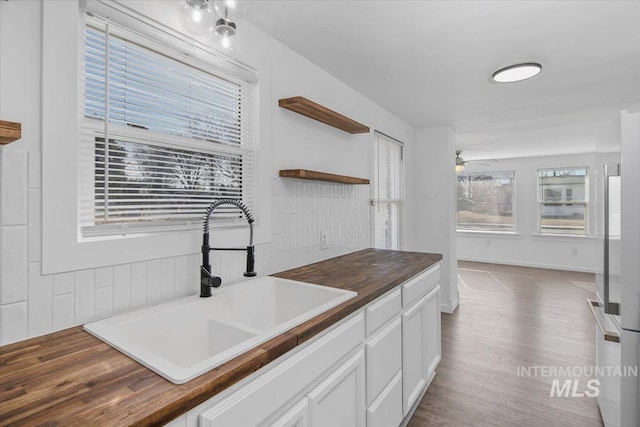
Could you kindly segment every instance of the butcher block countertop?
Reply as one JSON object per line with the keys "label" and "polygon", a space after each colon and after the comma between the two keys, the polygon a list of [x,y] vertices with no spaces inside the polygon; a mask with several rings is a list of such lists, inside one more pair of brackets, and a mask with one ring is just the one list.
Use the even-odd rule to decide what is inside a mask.
{"label": "butcher block countertop", "polygon": [[80,326],[0,347],[0,425],[20,424],[33,426],[42,424],[66,426],[75,425],[160,425],[168,422],[229,387],[408,279],[437,263],[443,256],[435,254],[366,249],[342,256],[275,274],[280,277],[355,291],[359,294],[354,298],[284,333],[182,385],[175,385],[84,331]]}

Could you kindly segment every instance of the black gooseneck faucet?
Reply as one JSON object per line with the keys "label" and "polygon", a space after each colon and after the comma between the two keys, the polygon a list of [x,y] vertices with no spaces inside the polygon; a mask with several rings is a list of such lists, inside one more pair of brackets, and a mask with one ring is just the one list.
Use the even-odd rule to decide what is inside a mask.
{"label": "black gooseneck faucet", "polygon": [[[204,217],[202,253],[202,264],[200,273],[201,283],[201,288],[200,297],[212,297],[211,287],[220,287],[222,282],[221,278],[213,275],[211,269],[209,258],[209,252],[212,250],[246,250],[247,254],[245,277],[253,277],[257,274],[254,270],[255,266],[255,249],[253,243],[253,224],[254,220],[252,215],[244,203],[235,199],[218,199],[209,206]],[[236,206],[243,212],[250,226],[250,238],[249,245],[245,247],[231,248],[212,248],[209,244],[209,228],[210,218],[214,210],[222,204],[228,204]]]}

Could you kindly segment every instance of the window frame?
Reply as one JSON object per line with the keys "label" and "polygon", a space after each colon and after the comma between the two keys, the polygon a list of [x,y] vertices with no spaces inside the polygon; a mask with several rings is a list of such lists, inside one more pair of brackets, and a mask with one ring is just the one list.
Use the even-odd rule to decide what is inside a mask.
{"label": "window frame", "polygon": [[[536,168],[535,173],[536,197],[536,229],[537,235],[542,236],[577,237],[588,237],[590,234],[590,216],[589,212],[590,208],[590,181],[591,175],[589,166],[570,166],[560,167],[550,167]],[[572,193],[572,199],[569,201],[571,205],[576,204],[584,206],[584,233],[555,233],[542,230],[542,205],[545,204],[541,193],[542,189],[539,180],[540,171],[570,170],[571,169],[577,170],[582,168],[586,171],[584,179],[585,184],[585,197],[584,201],[575,201]]]}
{"label": "window frame", "polygon": [[[87,13],[82,20],[83,41],[85,31],[90,29],[98,33],[108,34],[104,40],[117,39],[117,43],[133,45],[152,56],[157,55],[163,57],[171,63],[180,63],[198,72],[210,75],[214,80],[219,79],[229,84],[236,85],[240,91],[248,91],[246,95],[251,103],[247,113],[238,117],[249,122],[250,129],[241,124],[242,133],[239,139],[239,145],[211,141],[132,127],[112,122],[110,114],[104,111],[105,118],[95,118],[86,116],[86,103],[84,103],[85,81],[85,63],[81,60],[79,87],[80,95],[82,99],[80,125],[82,136],[80,142],[81,151],[80,160],[81,164],[87,164],[93,161],[97,139],[107,133],[110,141],[115,140],[137,144],[144,144],[154,147],[176,148],[200,153],[227,156],[241,156],[242,181],[241,186],[241,199],[254,213],[254,217],[259,220],[255,204],[255,190],[254,179],[256,172],[255,133],[253,129],[256,125],[256,81],[252,82],[219,69],[206,63],[202,60],[194,59],[184,52],[183,41],[176,38],[169,43],[160,43],[149,34],[142,34],[133,29],[99,16],[94,13]],[[201,228],[201,219],[195,215],[192,218],[135,222],[127,221],[104,224],[90,224],[96,216],[96,204],[95,167],[80,166],[82,177],[80,188],[80,202],[81,239],[142,233],[157,233]],[[236,226],[243,221],[241,217],[218,219],[214,216],[210,225],[215,228]],[[244,106],[246,97],[238,97],[240,104]],[[84,55],[84,43],[81,49]],[[108,91],[108,85],[103,88]]]}
{"label": "window frame", "polygon": [[[404,214],[405,192],[405,169],[404,158],[405,148],[404,144],[405,143],[376,130],[373,133],[373,137],[371,145],[371,172],[372,182],[370,186],[371,202],[371,246],[376,248],[375,235],[375,210],[377,204],[385,204],[396,205],[398,210],[397,217],[398,215],[397,234],[398,244],[395,250],[399,250],[403,248],[404,240]],[[381,138],[390,143],[396,144],[400,149],[399,191],[399,198],[395,199],[375,199],[376,190],[375,185],[376,181],[374,175],[374,164],[375,154],[374,149],[377,138]]]}
{"label": "window frame", "polygon": [[[511,169],[507,170],[483,170],[463,172],[456,174],[456,233],[480,233],[501,234],[514,235],[518,234],[517,196],[517,170]],[[503,229],[487,228],[478,229],[468,228],[459,228],[458,223],[457,189],[458,181],[458,176],[462,175],[481,174],[505,174],[508,173],[513,173],[512,184],[512,199],[511,203],[512,207],[513,228],[508,230]]]}
{"label": "window frame", "polygon": [[[41,259],[42,275],[194,254],[199,252],[202,236],[201,226],[195,225],[193,229],[161,233],[148,233],[80,239],[79,229],[78,158],[80,120],[83,116],[82,95],[79,90],[80,66],[82,60],[83,2],[43,2],[42,41],[42,248]],[[255,180],[256,204],[259,208],[259,218],[254,225],[254,243],[259,244],[269,242],[271,234],[271,180],[269,175],[272,107],[269,85],[258,85],[256,95],[256,141]],[[145,24],[182,38],[193,46],[193,56],[204,50],[210,55],[210,48],[200,40],[186,35],[172,18],[172,9],[139,3],[134,9],[118,3],[86,2],[86,8],[95,13],[106,10],[124,26]],[[248,239],[248,228],[244,222],[237,225],[214,230],[216,245],[233,246]],[[215,66],[228,71],[257,75],[256,68],[215,52]],[[260,81],[270,81],[269,59],[258,57],[253,65],[260,69]],[[159,32],[159,41],[164,42],[165,35]]]}

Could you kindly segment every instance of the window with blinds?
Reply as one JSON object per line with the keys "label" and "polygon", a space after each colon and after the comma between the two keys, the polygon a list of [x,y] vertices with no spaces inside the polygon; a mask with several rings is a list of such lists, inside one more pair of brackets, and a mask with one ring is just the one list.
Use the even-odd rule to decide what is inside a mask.
{"label": "window with blinds", "polygon": [[587,234],[588,192],[588,167],[572,167],[571,168],[549,169],[538,169],[539,232],[546,234]]}
{"label": "window with blinds", "polygon": [[399,249],[400,245],[401,219],[401,211],[403,200],[403,144],[380,133],[376,132],[374,137],[372,151],[372,229],[373,247],[384,249]]}
{"label": "window with blinds", "polygon": [[[84,236],[128,233],[200,224],[207,207],[215,198],[239,198],[253,210],[254,137],[255,115],[255,84],[213,69],[211,65],[121,26],[93,16],[87,16],[84,32],[83,89],[84,96],[80,156],[81,167],[80,210],[81,231]],[[235,207],[222,206],[213,217],[214,221],[230,222],[240,218],[240,211]]]}

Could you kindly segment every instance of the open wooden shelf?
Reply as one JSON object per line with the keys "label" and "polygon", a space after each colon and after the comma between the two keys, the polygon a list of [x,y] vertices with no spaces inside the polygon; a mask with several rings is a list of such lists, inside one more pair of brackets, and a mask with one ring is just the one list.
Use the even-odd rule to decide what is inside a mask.
{"label": "open wooden shelf", "polygon": [[316,120],[351,134],[366,133],[370,132],[368,127],[345,116],[307,99],[303,97],[298,96],[279,100],[279,106],[286,109]]}
{"label": "open wooden shelf", "polygon": [[327,182],[356,185],[363,184],[368,184],[370,183],[369,179],[366,179],[334,174],[320,172],[301,169],[293,169],[289,170],[279,170],[279,176],[285,178],[293,178]]}
{"label": "open wooden shelf", "polygon": [[21,123],[12,122],[0,120],[0,144],[7,144],[12,142],[21,138]]}

